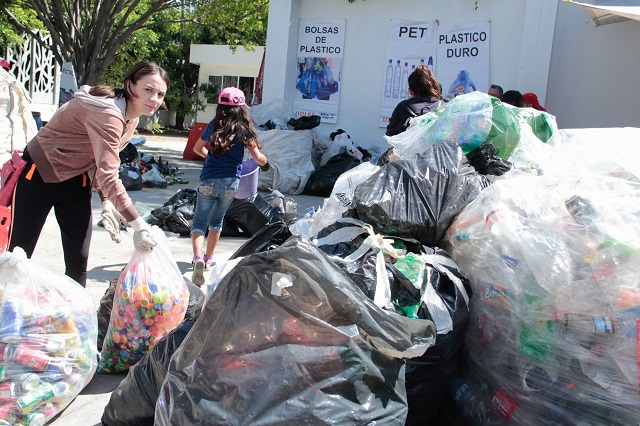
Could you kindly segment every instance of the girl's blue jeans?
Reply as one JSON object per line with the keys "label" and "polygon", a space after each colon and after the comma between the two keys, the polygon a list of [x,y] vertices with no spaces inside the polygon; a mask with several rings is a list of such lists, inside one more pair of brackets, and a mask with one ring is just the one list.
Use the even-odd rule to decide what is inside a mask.
{"label": "girl's blue jeans", "polygon": [[224,216],[228,208],[234,199],[239,183],[239,178],[235,177],[230,178],[208,179],[201,181],[197,189],[198,193],[195,208],[191,234],[198,233],[205,234],[208,225],[208,230],[219,232],[222,230]]}

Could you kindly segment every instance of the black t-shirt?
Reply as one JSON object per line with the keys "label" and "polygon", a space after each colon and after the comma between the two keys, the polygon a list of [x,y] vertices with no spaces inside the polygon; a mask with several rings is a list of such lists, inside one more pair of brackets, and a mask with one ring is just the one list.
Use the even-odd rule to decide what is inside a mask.
{"label": "black t-shirt", "polygon": [[415,97],[400,102],[394,110],[388,124],[386,134],[388,136],[393,136],[403,132],[408,128],[408,119],[425,114],[436,109],[444,104],[444,101],[433,98],[419,97]]}

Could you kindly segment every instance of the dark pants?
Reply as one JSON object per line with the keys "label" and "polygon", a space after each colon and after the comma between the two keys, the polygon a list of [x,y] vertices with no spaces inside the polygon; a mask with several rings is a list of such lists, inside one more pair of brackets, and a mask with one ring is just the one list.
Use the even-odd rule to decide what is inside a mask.
{"label": "dark pants", "polygon": [[55,215],[61,231],[61,239],[64,256],[66,275],[86,287],[88,255],[92,229],[91,198],[91,185],[86,173],[59,183],[45,183],[33,163],[29,161],[18,179],[12,206],[12,220],[9,250],[20,247],[31,257],[50,210],[54,208]]}

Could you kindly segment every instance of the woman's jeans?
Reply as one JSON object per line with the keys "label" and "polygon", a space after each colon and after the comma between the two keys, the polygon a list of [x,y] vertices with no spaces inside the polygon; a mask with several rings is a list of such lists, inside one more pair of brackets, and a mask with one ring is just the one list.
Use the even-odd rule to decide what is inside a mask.
{"label": "woman's jeans", "polygon": [[223,222],[224,217],[228,208],[233,201],[239,185],[239,178],[235,177],[230,178],[208,179],[201,181],[197,189],[197,198],[192,227],[191,234],[197,233],[206,234],[207,224],[209,230],[219,232],[222,230]]}

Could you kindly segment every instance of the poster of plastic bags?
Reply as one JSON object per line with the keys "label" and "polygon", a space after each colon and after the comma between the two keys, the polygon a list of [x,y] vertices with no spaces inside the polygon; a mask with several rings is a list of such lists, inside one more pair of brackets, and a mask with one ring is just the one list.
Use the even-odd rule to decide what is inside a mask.
{"label": "poster of plastic bags", "polygon": [[294,99],[294,110],[296,115],[301,116],[319,115],[322,122],[331,123],[336,123],[339,103],[344,43],[345,19],[302,19],[300,23],[296,73]]}
{"label": "poster of plastic bags", "polygon": [[438,28],[438,37],[436,77],[443,87],[443,97],[450,99],[456,96],[477,90],[486,93],[489,87],[489,62],[490,22],[465,23],[442,25]]}
{"label": "poster of plastic bags", "polygon": [[386,127],[394,109],[400,101],[411,97],[408,90],[408,77],[417,65],[427,65],[433,72],[436,61],[436,21],[417,22],[402,20],[391,20],[390,23],[387,44],[387,53],[384,65],[384,82],[382,90],[382,99],[379,126]]}

